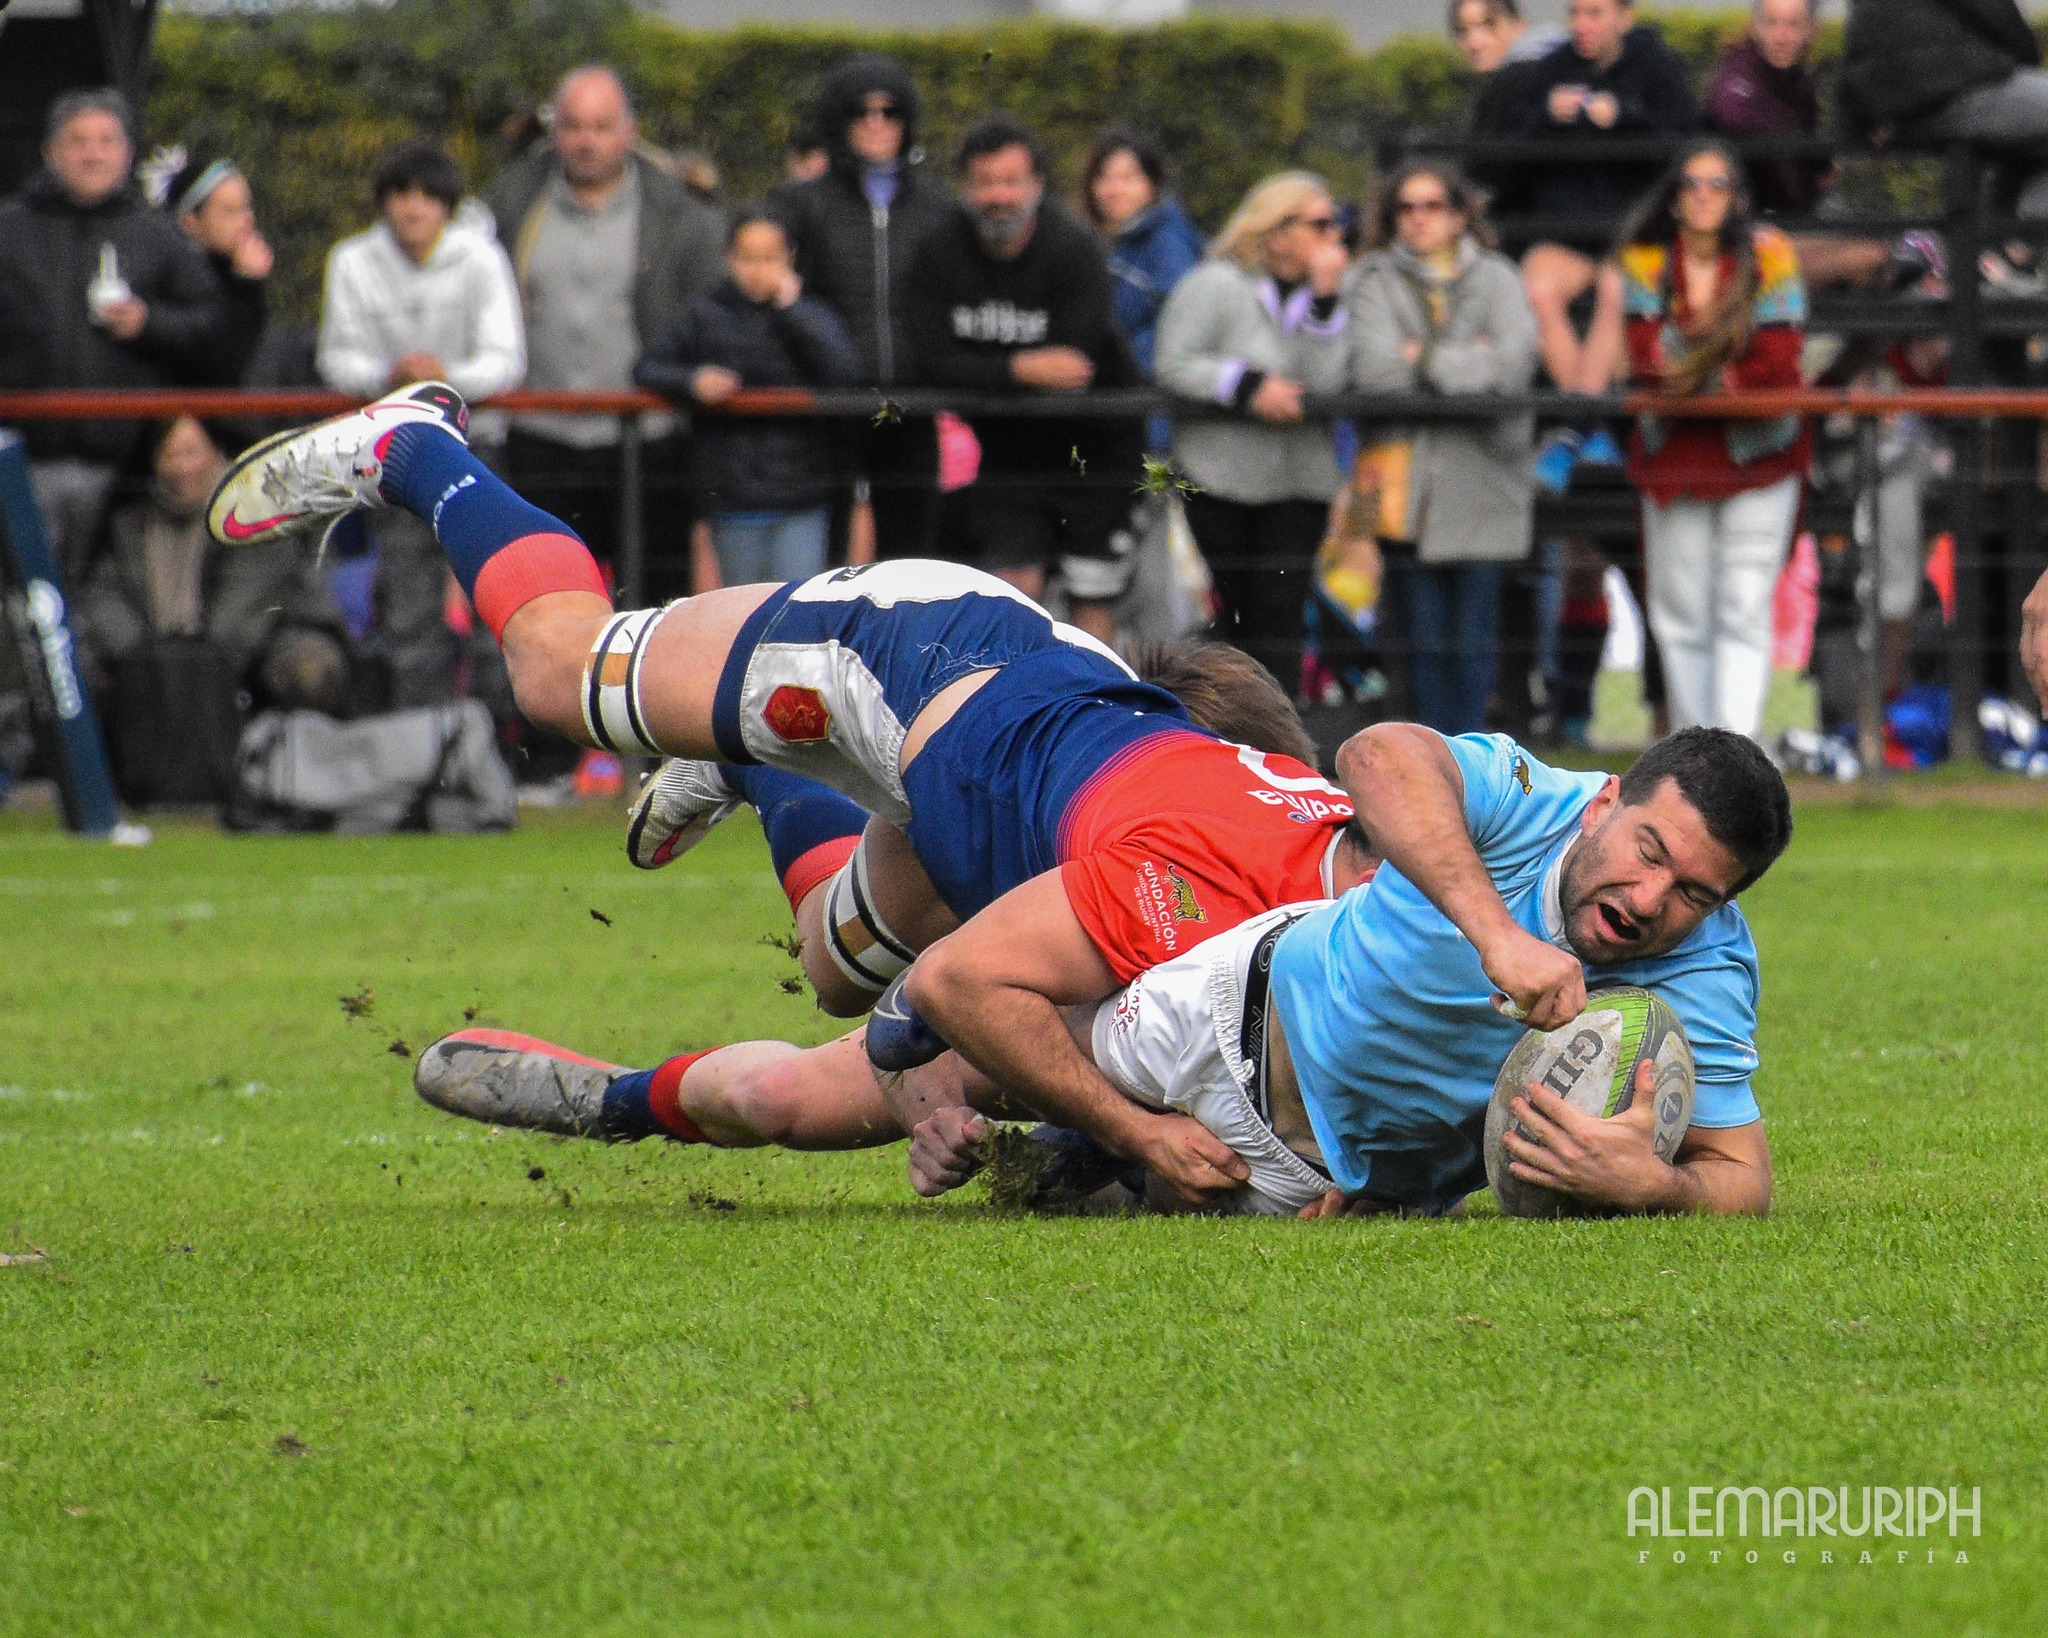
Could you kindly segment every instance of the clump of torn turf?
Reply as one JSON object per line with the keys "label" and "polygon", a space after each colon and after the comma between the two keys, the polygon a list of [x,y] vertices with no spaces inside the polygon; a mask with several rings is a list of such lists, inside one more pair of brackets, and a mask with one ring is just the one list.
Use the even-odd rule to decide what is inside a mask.
{"label": "clump of torn turf", "polygon": [[1037,1205],[1041,1181],[1055,1158],[1052,1148],[1031,1138],[1023,1126],[991,1123],[982,1143],[984,1160],[982,1174],[986,1181],[990,1206],[997,1212],[1022,1214]]}

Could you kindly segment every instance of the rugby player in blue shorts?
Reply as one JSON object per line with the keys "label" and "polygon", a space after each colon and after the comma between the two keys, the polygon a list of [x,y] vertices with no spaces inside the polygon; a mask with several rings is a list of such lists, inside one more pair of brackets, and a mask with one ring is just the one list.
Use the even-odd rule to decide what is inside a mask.
{"label": "rugby player in blue shorts", "polygon": [[[1225,1210],[1321,1215],[1396,1210],[1434,1216],[1485,1184],[1480,1142],[1497,1070],[1522,1029],[1516,1011],[1552,1028],[1584,1008],[1587,982],[1643,984],[1674,1007],[1692,1043],[1698,1081],[1693,1121],[1670,1164],[1652,1149],[1647,1081],[1630,1113],[1595,1121],[1533,1085],[1517,1114],[1533,1136],[1509,1139],[1517,1174],[1618,1211],[1764,1212],[1771,1196],[1771,1160],[1753,1087],[1759,979],[1756,951],[1734,897],[1760,877],[1790,839],[1790,814],[1782,779],[1753,743],[1719,730],[1689,729],[1651,749],[1621,778],[1552,770],[1502,736],[1443,737],[1399,723],[1369,730],[1346,746],[1339,767],[1389,861],[1370,884],[1329,903],[1293,905],[1260,915],[1136,976],[1121,994],[1068,1012],[1068,1029],[1090,1061],[1136,1106],[1191,1115],[1245,1161],[1245,1182],[1214,1199]],[[783,1043],[742,1043],[710,1054],[681,1090],[687,1111],[717,1143],[859,1147],[900,1136],[856,1040],[805,1051]],[[418,1065],[423,1096],[476,1118],[603,1136],[581,1112],[598,1109],[621,1067],[583,1058],[559,1066],[558,1099],[538,1101],[528,1080],[495,1104],[430,1052]],[[959,1185],[977,1168],[982,1113],[1026,1114],[950,1052],[914,1073],[941,1077],[953,1093],[914,1130],[911,1178],[926,1195]]]}
{"label": "rugby player in blue shorts", "polygon": [[[950,564],[902,560],[793,583],[727,588],[656,609],[615,612],[591,554],[564,524],[522,501],[466,449],[466,409],[451,388],[429,382],[398,391],[356,413],[266,439],[231,464],[208,508],[211,531],[227,544],[267,540],[312,523],[344,524],[364,508],[394,504],[428,520],[478,615],[501,643],[523,714],[589,745],[797,774],[831,787],[882,822],[841,869],[848,916],[867,940],[860,973],[838,973],[864,999],[941,933],[946,954],[924,966],[926,1014],[977,1069],[1042,1112],[1153,1168],[1192,1197],[1237,1187],[1245,1164],[1195,1120],[1141,1109],[1116,1093],[1064,1033],[1058,1007],[1099,999],[1149,966],[1272,906],[1343,890],[1371,868],[1347,799],[1307,766],[1222,742],[1194,725],[1174,697],[1140,682],[1114,653],[989,576]],[[615,1078],[605,1099],[619,1121],[690,1135],[677,1096],[687,1062]],[[469,1057],[505,1050],[474,1040]]]}

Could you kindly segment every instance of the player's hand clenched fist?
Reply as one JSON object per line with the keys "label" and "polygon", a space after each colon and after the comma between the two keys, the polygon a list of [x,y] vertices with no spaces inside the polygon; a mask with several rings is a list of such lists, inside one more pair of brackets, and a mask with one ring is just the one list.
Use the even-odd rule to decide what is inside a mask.
{"label": "player's hand clenched fist", "polygon": [[1527,1022],[1531,1027],[1546,1030],[1558,1028],[1577,1017],[1586,1007],[1584,968],[1576,957],[1545,940],[1541,940],[1517,927],[1494,947],[1482,952],[1482,968],[1501,994],[1494,1003],[1503,1012]]}
{"label": "player's hand clenched fist", "polygon": [[987,1130],[984,1118],[965,1105],[949,1105],[940,1108],[914,1127],[909,1156],[909,1172],[913,1188],[920,1196],[932,1198],[965,1184],[982,1166],[981,1142]]}

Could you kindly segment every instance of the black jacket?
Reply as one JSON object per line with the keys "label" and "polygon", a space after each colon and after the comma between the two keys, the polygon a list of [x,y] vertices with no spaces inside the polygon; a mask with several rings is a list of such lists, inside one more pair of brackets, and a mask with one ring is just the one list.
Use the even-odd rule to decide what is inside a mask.
{"label": "black jacket", "polygon": [[[49,174],[42,174],[0,208],[0,385],[18,388],[137,388],[195,384],[204,378],[205,356],[223,317],[222,295],[202,251],[166,217],[148,207],[132,183],[96,206],[78,207]],[[98,421],[30,422],[23,428],[31,456],[121,463],[133,450],[139,423]],[[85,298],[106,245],[114,248],[120,273],[149,310],[146,326],[134,342],[121,342],[92,320]]]}
{"label": "black jacket", "polygon": [[[922,174],[916,147],[921,104],[908,72],[891,57],[862,53],[837,66],[826,78],[818,93],[816,114],[831,158],[827,175],[778,189],[773,202],[788,226],[805,291],[831,307],[845,323],[860,358],[862,384],[889,385],[923,381],[909,336],[905,281],[918,242],[944,222],[952,207],[951,193]],[[863,186],[864,166],[847,145],[847,128],[871,92],[886,92],[906,116],[903,155],[895,193],[886,210],[873,206]]]}
{"label": "black jacket", "polygon": [[1964,92],[2003,81],[2018,69],[2041,64],[2039,45],[2014,0],[1851,0],[1839,80],[1845,119],[1852,129],[1882,127],[1934,112]]}
{"label": "black jacket", "polygon": [[221,323],[209,340],[198,370],[199,377],[208,385],[235,386],[246,384],[267,324],[267,279],[247,278],[234,271],[231,257],[207,252],[207,260],[220,287],[223,299]]}
{"label": "black jacket", "polygon": [[[1641,24],[1628,31],[1617,59],[1602,70],[1565,42],[1533,64],[1517,84],[1518,101],[1511,121],[1521,135],[1584,138],[1688,134],[1698,129],[1699,113],[1684,64],[1653,25]],[[1539,214],[1593,218],[1607,223],[1606,229],[1565,236],[1602,249],[1623,215],[1666,167],[1660,161],[1606,161],[1563,161],[1532,167],[1528,174],[1528,208]],[[1621,108],[1615,123],[1604,131],[1581,114],[1564,125],[1552,120],[1547,102],[1553,90],[1570,84],[1613,95]]]}
{"label": "black jacket", "polygon": [[[642,348],[664,332],[688,302],[714,285],[723,273],[724,215],[637,152],[628,158],[639,179],[640,205],[633,298],[634,321]],[[514,266],[524,302],[528,265],[539,222],[539,207],[558,167],[552,142],[542,142],[502,170],[482,195],[496,222],[498,236]]]}
{"label": "black jacket", "polygon": [[[909,273],[912,337],[923,377],[934,384],[1017,397],[1032,393],[1011,376],[1010,361],[1018,351],[1059,344],[1084,352],[1094,365],[1093,388],[1109,391],[1143,384],[1133,356],[1112,317],[1113,285],[1100,239],[1076,219],[1048,203],[1042,206],[1032,237],[1017,258],[1001,260],[983,250],[971,215],[959,206],[921,246]],[[981,470],[1058,477],[1075,471],[1074,454],[1094,474],[1136,466],[1142,443],[1142,421],[1088,416],[1029,418],[976,414],[967,417],[981,445]]]}
{"label": "black jacket", "polygon": [[[859,383],[859,363],[843,325],[830,309],[806,295],[787,308],[751,302],[729,278],[692,302],[635,368],[634,381],[683,405],[691,402],[691,379],[699,368],[715,365],[733,371],[746,387],[844,387]],[[826,504],[833,496],[839,469],[839,436],[828,423],[795,418],[756,418],[703,415],[695,419],[690,460],[707,511],[794,510]]]}

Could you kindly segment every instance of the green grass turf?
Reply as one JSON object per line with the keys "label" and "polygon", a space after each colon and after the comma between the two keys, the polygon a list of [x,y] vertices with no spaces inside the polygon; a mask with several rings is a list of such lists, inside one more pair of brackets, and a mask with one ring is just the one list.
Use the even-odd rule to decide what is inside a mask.
{"label": "green grass turf", "polygon": [[[1002,1219],[971,1195],[931,1207],[907,1195],[899,1150],[832,1159],[564,1143],[462,1125],[418,1104],[395,1052],[479,1015],[632,1060],[745,1035],[827,1036],[766,937],[787,924],[754,834],[734,824],[685,867],[643,878],[624,865],[611,817],[543,817],[510,839],[232,839],[173,825],[138,853],[70,843],[33,818],[0,819],[0,1251],[51,1255],[0,1268],[0,1633],[520,1633],[755,1632],[2036,1633],[2048,1627],[2042,1476],[2044,1145],[2037,1119],[2048,819],[2030,812],[1807,810],[1793,852],[1751,899],[1766,972],[1761,1085],[1780,1173],[1771,1220],[1512,1224],[1485,1211],[1444,1223]],[[1639,1567],[1623,1509],[1631,1486],[1731,1484],[1981,1486],[1983,1535],[1857,1566],[1857,1543],[1763,1543]],[[338,1000],[365,986],[374,1010],[351,1023]]]}

